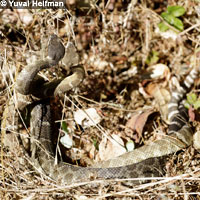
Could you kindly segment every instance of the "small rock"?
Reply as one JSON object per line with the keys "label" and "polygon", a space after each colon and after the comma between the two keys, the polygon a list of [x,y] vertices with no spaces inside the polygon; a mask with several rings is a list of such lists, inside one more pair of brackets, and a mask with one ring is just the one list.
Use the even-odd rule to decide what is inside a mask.
{"label": "small rock", "polygon": [[200,150],[200,131],[198,131],[194,134],[193,138],[193,142],[194,146],[195,149]]}

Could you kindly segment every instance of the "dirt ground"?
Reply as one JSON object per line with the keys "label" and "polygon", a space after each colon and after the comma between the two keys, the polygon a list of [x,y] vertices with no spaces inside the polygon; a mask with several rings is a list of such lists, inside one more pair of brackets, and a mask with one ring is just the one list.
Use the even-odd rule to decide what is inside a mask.
{"label": "dirt ground", "polygon": [[[168,124],[167,117],[167,105],[170,99],[171,87],[173,80],[182,82],[192,67],[198,66],[199,60],[200,2],[196,0],[179,1],[173,0],[164,1],[158,0],[131,1],[127,0],[118,0],[88,1],[69,0],[66,10],[44,10],[40,9],[26,10],[0,10],[0,54],[1,58],[0,85],[0,119],[2,125],[3,117],[3,112],[9,100],[15,93],[14,86],[17,75],[26,65],[46,55],[46,45],[50,34],[56,33],[65,45],[70,41],[74,43],[86,73],[86,77],[78,88],[72,90],[60,98],[51,98],[51,105],[55,115],[57,126],[61,128],[61,135],[68,134],[69,149],[61,146],[63,157],[71,163],[84,166],[120,155],[130,149],[136,148],[161,137],[167,133]],[[164,178],[152,182],[131,187],[122,184],[124,180],[97,180],[64,186],[60,185],[35,172],[25,157],[18,142],[13,147],[14,151],[4,147],[1,138],[0,191],[0,199],[122,199],[167,199],[200,199],[200,165],[198,148],[193,145],[169,157],[166,168],[168,172]],[[182,30],[178,29],[173,24],[169,24],[162,18],[161,14],[166,11],[168,6],[178,5],[185,9],[185,13],[178,18],[184,26]],[[58,66],[52,69],[44,70],[39,74],[49,81],[55,78],[68,76],[71,72]],[[199,111],[190,103],[189,108],[191,125],[196,133],[199,128]],[[78,125],[79,117],[76,112],[91,109],[92,117],[96,124],[90,124],[86,118],[81,121],[82,125]],[[198,100],[199,94],[198,79],[191,90]],[[164,22],[170,30],[163,32],[159,29],[159,23]],[[106,137],[112,137],[120,144],[120,148],[109,141]],[[22,126],[21,131],[25,134],[26,130]]]}

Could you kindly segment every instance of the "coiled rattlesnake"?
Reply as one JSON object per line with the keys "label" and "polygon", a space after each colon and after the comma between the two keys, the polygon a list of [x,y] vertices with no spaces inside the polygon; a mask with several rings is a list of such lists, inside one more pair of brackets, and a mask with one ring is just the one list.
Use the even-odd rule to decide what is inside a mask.
{"label": "coiled rattlesnake", "polygon": [[[169,106],[169,117],[170,123],[168,135],[159,140],[155,141],[149,145],[145,145],[133,151],[111,160],[97,164],[93,167],[89,167],[85,168],[76,166],[61,162],[55,165],[54,158],[54,151],[51,137],[52,133],[50,110],[50,106],[40,102],[34,107],[31,113],[32,117],[31,124],[31,134],[34,139],[31,142],[32,157],[35,161],[35,164],[40,166],[43,171],[51,178],[64,184],[68,184],[92,178],[101,178],[105,179],[116,178],[127,178],[150,177],[154,177],[163,176],[165,163],[166,163],[165,156],[180,150],[192,144],[192,131],[188,124],[188,117],[183,106],[179,104],[187,89],[189,89],[198,73],[198,69],[193,69],[185,80],[183,86],[173,92]],[[77,55],[75,52],[73,57],[69,57],[70,46],[73,47],[71,43],[69,43],[64,52],[64,47],[59,39],[56,35],[52,35],[50,39],[48,54],[47,58],[34,63],[25,67],[18,76],[16,83],[16,88],[19,93],[25,95],[30,94],[37,97],[44,98],[54,95],[59,95],[79,85],[85,75],[83,67],[79,64]],[[63,80],[57,80],[46,84],[37,74],[41,69],[48,68],[58,63],[63,58],[64,65],[72,66],[73,74]],[[22,103],[18,105],[18,109],[23,109],[25,105]],[[8,108],[4,113],[9,112],[10,106]],[[60,52],[57,48],[61,48]]]}

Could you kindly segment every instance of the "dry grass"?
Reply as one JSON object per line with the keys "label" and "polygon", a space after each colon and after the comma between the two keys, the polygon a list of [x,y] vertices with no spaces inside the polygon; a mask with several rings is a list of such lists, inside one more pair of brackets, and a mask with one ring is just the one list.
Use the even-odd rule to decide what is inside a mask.
{"label": "dry grass", "polygon": [[[200,25],[197,1],[167,1],[169,5],[181,5],[186,9],[186,13],[182,18],[185,29],[180,33],[176,41],[163,38],[155,31],[161,18],[160,13],[166,10],[166,4],[161,1],[155,1],[149,0],[141,2],[116,0],[93,4],[88,10],[82,12],[71,5],[67,11],[61,10],[34,10],[30,11],[32,18],[31,24],[26,25],[22,19],[22,15],[16,11],[3,10],[0,14],[1,18],[0,30],[1,56],[3,62],[0,75],[0,114],[1,117],[9,98],[14,96],[13,86],[18,73],[26,64],[26,59],[41,54],[40,49],[44,49],[47,38],[52,32],[58,33],[66,44],[68,39],[75,41],[83,64],[87,72],[87,76],[76,95],[71,92],[69,96],[76,106],[85,108],[94,107],[101,111],[104,120],[99,128],[91,128],[84,131],[79,130],[74,136],[80,139],[76,143],[76,147],[93,145],[94,139],[100,144],[102,135],[116,133],[126,141],[131,137],[125,134],[125,124],[133,110],[143,108],[145,104],[154,107],[155,101],[151,98],[145,99],[138,91],[138,83],[143,82],[140,78],[149,67],[145,62],[148,56],[153,50],[159,53],[158,63],[166,64],[170,69],[170,76],[175,74],[181,79],[188,70],[187,66],[191,61],[190,59],[199,45],[199,35]],[[174,157],[170,158],[168,175],[173,175],[173,177],[162,178],[151,183],[140,185],[130,188],[121,184],[122,180],[98,180],[65,186],[60,185],[33,170],[31,162],[21,149],[18,142],[14,141],[14,151],[4,148],[1,141],[0,188],[0,199],[7,199],[185,199],[200,199],[200,173],[199,154],[192,146]],[[70,123],[75,106],[69,101],[58,100],[54,102],[56,111],[60,109],[56,102],[61,101],[61,107],[64,111],[66,122]],[[64,70],[57,69],[42,73],[45,77],[59,76]],[[156,123],[158,128],[165,129],[165,125],[158,116]],[[129,75],[130,70],[135,64],[137,68],[137,73],[134,77]],[[90,156],[91,150],[86,148],[83,153]],[[20,133],[14,133],[16,137]],[[112,9],[112,1],[114,6]]]}

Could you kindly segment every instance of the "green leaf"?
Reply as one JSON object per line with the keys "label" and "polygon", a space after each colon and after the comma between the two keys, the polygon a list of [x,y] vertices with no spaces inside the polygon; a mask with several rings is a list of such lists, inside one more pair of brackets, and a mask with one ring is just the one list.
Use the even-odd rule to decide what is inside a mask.
{"label": "green leaf", "polygon": [[148,65],[151,65],[155,63],[159,60],[159,56],[158,58],[159,53],[158,52],[153,50],[148,56],[146,62]]}
{"label": "green leaf", "polygon": [[168,13],[164,12],[161,14],[161,15],[165,21],[169,23],[169,24],[173,26],[179,30],[182,31],[184,28],[183,24],[181,20]]}
{"label": "green leaf", "polygon": [[191,94],[187,94],[187,100],[190,105],[193,105],[197,100],[197,95],[193,93],[189,93]]}
{"label": "green leaf", "polygon": [[168,7],[167,8],[167,12],[175,17],[178,17],[184,15],[185,11],[185,8],[181,6],[170,6]]}
{"label": "green leaf", "polygon": [[185,101],[184,103],[184,107],[188,109],[190,108],[190,103],[189,105],[188,101]]}
{"label": "green leaf", "polygon": [[177,18],[176,19],[175,17],[173,26],[177,28],[178,30],[182,31],[184,28],[184,26],[181,20]]}
{"label": "green leaf", "polygon": [[162,22],[158,24],[158,26],[161,32],[165,32],[170,28],[163,22]]}
{"label": "green leaf", "polygon": [[162,12],[164,13],[161,13],[161,17],[170,24],[173,25],[175,20],[175,17],[172,15],[166,12]]}
{"label": "green leaf", "polygon": [[67,125],[65,121],[63,121],[61,127],[62,130],[66,133],[68,133],[68,129]]}
{"label": "green leaf", "polygon": [[200,108],[200,100],[197,100],[193,105],[195,110],[198,110],[196,109]]}
{"label": "green leaf", "polygon": [[97,140],[93,138],[92,142],[93,140],[93,144],[95,148],[95,149],[99,150],[99,148]]}

